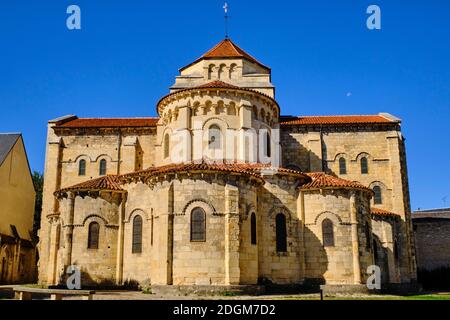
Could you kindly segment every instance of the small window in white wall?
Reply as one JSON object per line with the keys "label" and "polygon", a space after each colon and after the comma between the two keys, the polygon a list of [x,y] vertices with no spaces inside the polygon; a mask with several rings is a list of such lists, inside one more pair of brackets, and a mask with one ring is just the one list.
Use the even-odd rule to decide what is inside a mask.
{"label": "small window in white wall", "polygon": [[334,239],[334,235],[333,222],[329,219],[324,219],[322,223],[322,229],[323,243],[324,247],[334,247],[335,244]]}
{"label": "small window in white wall", "polygon": [[99,247],[99,237],[100,225],[96,222],[92,222],[89,224],[88,231],[88,249],[98,249]]}
{"label": "small window in white wall", "polygon": [[216,65],[213,64],[209,65],[208,70],[208,78],[210,81],[213,77],[214,70],[215,68],[215,66]]}
{"label": "small window in white wall", "polygon": [[339,171],[340,175],[344,175],[348,173],[347,172],[346,162],[345,158],[340,158],[339,161]]}
{"label": "small window in white wall", "polygon": [[362,157],[360,161],[361,165],[361,174],[368,174],[369,171],[368,166],[368,161],[366,157]]}
{"label": "small window in white wall", "polygon": [[192,211],[191,216],[191,241],[194,242],[205,242],[206,240],[206,215],[205,211],[201,208],[196,208]]}
{"label": "small window in white wall", "polygon": [[79,165],[78,174],[80,176],[85,176],[86,174],[86,161],[83,159],[79,161]]}
{"label": "small window in white wall", "polygon": [[169,134],[166,134],[164,138],[164,159],[167,159],[169,157],[170,149],[170,138]]}
{"label": "small window in white wall", "polygon": [[374,193],[374,204],[381,204],[383,203],[382,198],[382,192],[380,187],[379,186],[375,186],[373,189]]}
{"label": "small window in white wall", "polygon": [[266,157],[270,158],[271,156],[271,138],[269,133],[267,131],[265,134],[265,153]]}
{"label": "small window in white wall", "polygon": [[256,245],[257,243],[257,224],[256,217],[255,213],[252,213],[251,216],[251,243],[252,245]]}
{"label": "small window in white wall", "polygon": [[102,176],[106,175],[107,171],[107,161],[104,159],[103,158],[100,162],[99,169],[99,175]]}
{"label": "small window in white wall", "polygon": [[208,133],[209,137],[208,145],[210,150],[211,149],[215,150],[221,148],[221,132],[220,127],[216,125],[212,125],[209,129]]}
{"label": "small window in white wall", "polygon": [[138,253],[142,253],[142,232],[143,222],[142,217],[138,215],[133,219],[133,223],[132,244],[132,252],[133,254]]}

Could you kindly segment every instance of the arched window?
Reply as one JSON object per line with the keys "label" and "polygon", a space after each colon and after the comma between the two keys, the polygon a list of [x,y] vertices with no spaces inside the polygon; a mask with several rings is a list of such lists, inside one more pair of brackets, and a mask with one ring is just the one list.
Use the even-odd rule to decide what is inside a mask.
{"label": "arched window", "polygon": [[170,138],[169,134],[166,134],[164,138],[164,159],[167,159],[169,157],[170,147]]}
{"label": "arched window", "polygon": [[269,133],[267,131],[265,134],[265,156],[269,158],[271,157],[271,138]]}
{"label": "arched window", "polygon": [[340,158],[339,161],[339,172],[342,176],[343,175],[347,174],[346,162],[345,158]]}
{"label": "arched window", "polygon": [[254,120],[258,120],[258,110],[256,106],[254,106],[252,107]]}
{"label": "arched window", "polygon": [[208,71],[208,78],[210,81],[213,77],[213,74],[215,67],[214,63],[213,65],[212,63],[210,66],[209,64]]}
{"label": "arched window", "polygon": [[361,174],[368,174],[368,161],[366,157],[362,157],[360,161],[361,165]]}
{"label": "arched window", "polygon": [[366,249],[370,250],[371,246],[371,234],[370,227],[368,222],[366,222],[365,227],[366,244]]}
{"label": "arched window", "polygon": [[83,159],[79,161],[79,166],[78,175],[81,176],[85,176],[86,174],[86,161]]}
{"label": "arched window", "polygon": [[98,249],[99,245],[99,235],[100,225],[96,222],[92,222],[89,224],[88,231],[88,249]]}
{"label": "arched window", "polygon": [[276,246],[277,252],[287,252],[287,235],[286,220],[285,215],[280,213],[276,217]]}
{"label": "arched window", "polygon": [[257,243],[257,226],[256,217],[255,213],[252,213],[251,216],[251,243],[252,245],[256,245]]}
{"label": "arched window", "polygon": [[235,79],[236,77],[236,69],[237,65],[236,64],[232,64],[230,67],[229,72],[229,79]]}
{"label": "arched window", "polygon": [[205,211],[201,208],[196,208],[192,211],[191,216],[191,241],[194,242],[202,242],[206,241],[206,215]]}
{"label": "arched window", "polygon": [[107,161],[104,159],[103,158],[100,162],[99,169],[99,175],[102,176],[106,175],[107,169]]}
{"label": "arched window", "polygon": [[374,188],[373,186],[374,196],[374,204],[378,204],[376,205],[382,204],[382,192],[380,187],[379,186],[375,186]]}
{"label": "arched window", "polygon": [[132,253],[141,253],[142,251],[142,233],[143,221],[141,216],[137,215],[133,220],[132,244]]}
{"label": "arched window", "polygon": [[226,66],[227,65],[223,64],[221,65],[220,65],[218,73],[218,79],[223,79],[224,77],[225,70]]}
{"label": "arched window", "polygon": [[221,147],[221,132],[220,127],[216,125],[211,125],[208,131],[209,136],[209,140],[208,145],[210,149],[220,149]]}
{"label": "arched window", "polygon": [[332,221],[328,219],[324,219],[322,222],[322,231],[323,243],[324,247],[332,247],[335,245],[334,240],[334,236],[333,223]]}

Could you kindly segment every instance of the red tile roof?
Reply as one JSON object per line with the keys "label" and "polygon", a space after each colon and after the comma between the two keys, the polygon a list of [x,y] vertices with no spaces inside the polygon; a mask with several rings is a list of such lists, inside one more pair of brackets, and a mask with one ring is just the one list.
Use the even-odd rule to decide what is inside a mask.
{"label": "red tile roof", "polygon": [[239,89],[240,87],[218,80],[217,80],[195,87],[198,88],[228,88]]}
{"label": "red tile roof", "polygon": [[343,179],[321,172],[316,172],[314,173],[306,173],[312,180],[311,182],[306,184],[301,187],[301,189],[337,189],[341,188],[346,189],[361,189],[366,191],[373,192],[373,191],[360,183],[356,181],[351,181]]}
{"label": "red tile roof", "polygon": [[175,95],[183,92],[187,92],[192,90],[207,89],[232,89],[237,90],[254,93],[264,97],[268,99],[273,102],[279,111],[280,109],[278,102],[272,97],[266,94],[252,89],[241,87],[236,86],[219,80],[217,80],[205,84],[189,88],[182,89],[171,92],[160,99],[157,104],[157,111],[160,115],[162,111],[160,107],[161,102],[162,102],[166,99]]}
{"label": "red tile roof", "polygon": [[244,58],[252,62],[257,64],[266,69],[270,70],[270,68],[264,65],[257,60],[238,46],[230,39],[224,39],[214,47],[198,59],[192,63],[180,69],[181,71],[198,62],[204,59],[209,59],[232,58]]}
{"label": "red tile roof", "polygon": [[55,193],[61,193],[71,191],[98,191],[102,190],[107,191],[123,191],[125,190],[121,187],[121,183],[119,179],[119,176],[115,175],[109,175],[87,181],[86,181],[76,185],[64,188]]}
{"label": "red tile roof", "polygon": [[371,208],[371,214],[375,216],[390,217],[398,217],[401,216],[397,214],[390,211],[385,210],[377,208]]}
{"label": "red tile roof", "polygon": [[141,127],[155,127],[160,118],[79,118],[69,121],[56,127],[63,128],[121,128],[134,127],[132,128]]}
{"label": "red tile roof", "polygon": [[398,123],[394,121],[380,115],[349,115],[347,116],[315,116],[293,117],[284,117],[286,121],[281,122],[280,124],[285,126],[290,125],[322,125],[320,124],[329,125],[352,124],[369,124]]}
{"label": "red tile roof", "polygon": [[141,177],[148,177],[161,174],[165,174],[183,172],[194,172],[198,171],[203,172],[212,171],[242,174],[259,178],[259,175],[251,171],[247,166],[235,165],[199,163],[188,163],[186,164],[172,164],[164,166],[152,168],[136,172],[123,175],[122,178],[130,178],[138,176]]}
{"label": "red tile roof", "polygon": [[237,163],[231,164],[209,163],[202,163],[173,164],[160,167],[151,168],[127,174],[120,176],[124,179],[138,177],[148,177],[161,174],[184,172],[194,172],[198,171],[203,172],[213,171],[243,174],[259,178],[262,178],[264,175],[273,174],[292,175],[305,180],[311,179],[305,174],[299,171],[282,168],[272,168],[272,167],[260,164],[243,164]]}

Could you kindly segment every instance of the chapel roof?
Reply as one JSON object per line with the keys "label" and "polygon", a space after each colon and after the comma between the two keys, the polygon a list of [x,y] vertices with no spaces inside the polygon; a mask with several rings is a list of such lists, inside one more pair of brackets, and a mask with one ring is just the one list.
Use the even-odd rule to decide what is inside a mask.
{"label": "chapel roof", "polygon": [[315,172],[313,173],[306,173],[310,178],[311,176],[312,181],[306,184],[301,187],[302,190],[329,189],[361,189],[366,191],[373,192],[372,190],[367,187],[356,181],[351,181],[347,180],[322,172]]}
{"label": "chapel roof", "polygon": [[263,181],[265,175],[289,175],[301,179],[306,182],[310,180],[309,176],[299,171],[283,168],[274,168],[267,165],[259,164],[244,164],[237,163],[231,164],[209,163],[202,162],[202,163],[171,164],[159,167],[154,167],[121,175],[109,175],[87,181],[71,186],[67,187],[55,192],[55,195],[71,191],[125,191],[121,186],[130,180],[138,178],[145,179],[153,176],[177,173],[183,173],[188,172],[193,173],[198,172],[202,173],[213,172],[220,172],[228,174],[237,174],[255,178]]}
{"label": "chapel roof", "polygon": [[342,115],[320,116],[302,116],[296,117],[282,116],[280,120],[280,125],[286,126],[293,125],[328,125],[363,124],[378,124],[399,123],[399,120],[393,119],[381,114],[379,115]]}
{"label": "chapel roof", "polygon": [[95,179],[90,180],[68,187],[62,189],[54,193],[62,193],[70,191],[123,191],[125,190],[121,187],[121,183],[118,175],[108,175]]}
{"label": "chapel roof", "polygon": [[280,109],[278,102],[272,97],[264,93],[251,89],[237,86],[224,82],[220,80],[215,80],[198,86],[187,88],[182,89],[171,92],[164,96],[158,101],[157,106],[157,110],[160,115],[162,110],[161,103],[167,99],[181,93],[186,92],[198,90],[213,89],[230,89],[243,91],[252,93],[265,98],[269,100],[275,104],[279,113]]}
{"label": "chapel roof", "polygon": [[160,118],[146,117],[148,118],[79,118],[75,117],[75,118],[66,122],[60,124],[55,127],[58,128],[120,128],[134,128],[155,127]]}
{"label": "chapel roof", "polygon": [[399,215],[391,211],[381,209],[377,208],[371,208],[371,213],[373,216],[388,217],[399,217]]}
{"label": "chapel roof", "polygon": [[[332,115],[328,116],[280,116],[280,126],[309,125],[341,125],[364,124],[394,124],[400,122],[381,115],[348,115],[344,116],[338,115]],[[159,117],[126,118],[82,118],[74,117],[66,121],[56,125],[56,128],[116,128],[137,128],[156,127]],[[193,88],[180,90],[182,91],[186,90],[215,88],[228,89],[226,88],[234,89],[247,90],[219,80],[216,80]],[[174,94],[181,91],[177,91],[172,94]]]}
{"label": "chapel roof", "polygon": [[204,172],[213,171],[235,173],[247,175],[259,178],[261,178],[265,175],[273,174],[290,175],[309,180],[309,177],[305,174],[299,171],[283,168],[273,168],[273,167],[261,164],[237,163],[228,164],[216,163],[209,163],[203,162],[199,163],[191,162],[193,163],[174,164],[158,167],[151,168],[122,175],[121,178],[146,177],[161,174],[189,172]]}
{"label": "chapel roof", "polygon": [[260,66],[270,71],[270,68],[264,65],[252,56],[246,52],[237,45],[230,39],[226,38],[219,43],[206,53],[196,60],[188,65],[180,69],[180,72],[187,68],[196,63],[204,59],[220,59],[239,58],[243,58]]}

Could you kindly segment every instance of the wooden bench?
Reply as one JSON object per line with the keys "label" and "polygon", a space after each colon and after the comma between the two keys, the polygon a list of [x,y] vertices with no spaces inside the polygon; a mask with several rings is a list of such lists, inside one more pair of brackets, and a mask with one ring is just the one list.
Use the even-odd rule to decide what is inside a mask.
{"label": "wooden bench", "polygon": [[39,294],[46,294],[50,295],[50,300],[61,300],[65,296],[82,296],[82,300],[92,300],[95,291],[85,290],[70,290],[52,289],[48,289],[32,288],[20,286],[14,286],[13,289],[15,293],[15,298],[19,300],[32,300],[32,293]]}

